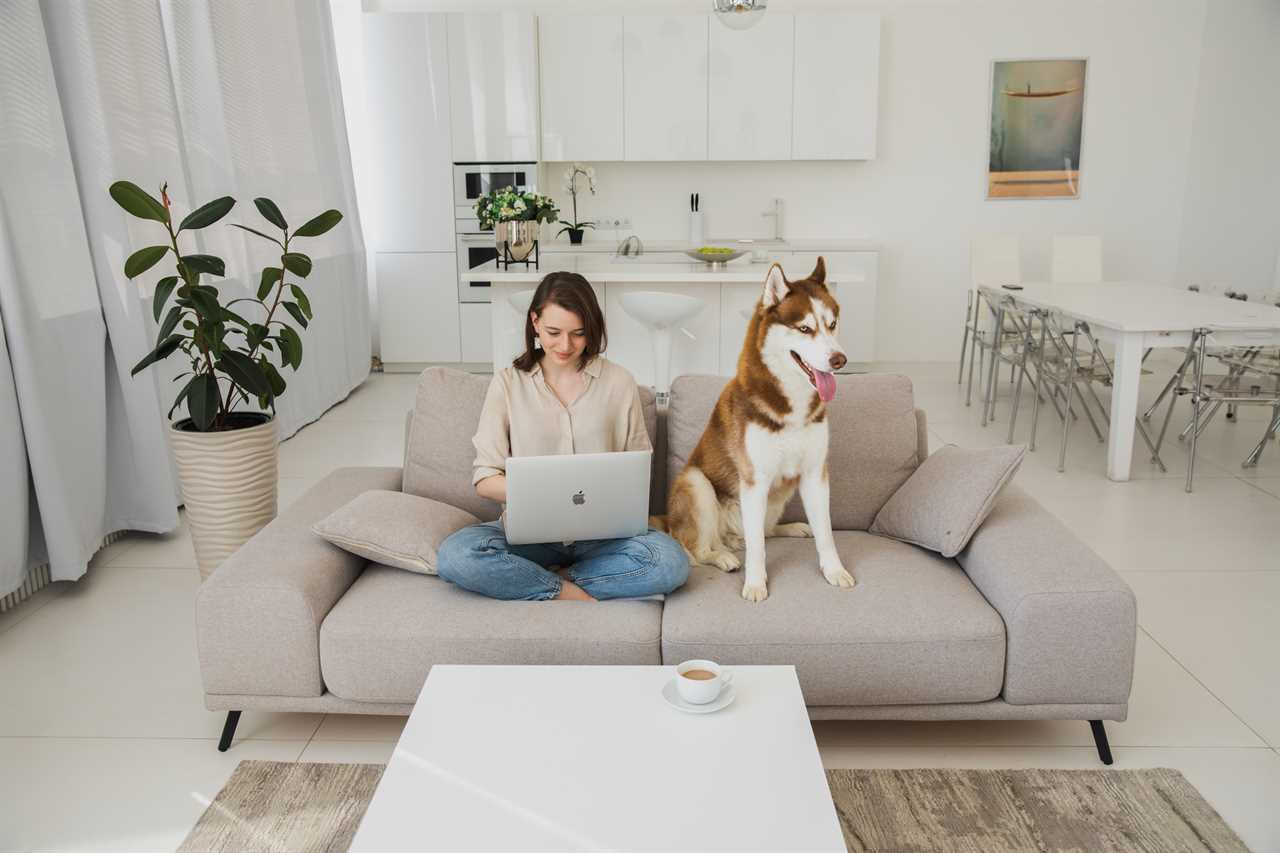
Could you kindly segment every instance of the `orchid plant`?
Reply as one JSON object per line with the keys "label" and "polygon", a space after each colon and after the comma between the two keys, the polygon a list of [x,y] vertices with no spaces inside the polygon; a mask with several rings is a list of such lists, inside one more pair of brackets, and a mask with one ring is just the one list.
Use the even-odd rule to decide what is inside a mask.
{"label": "orchid plant", "polygon": [[521,221],[554,222],[559,214],[559,209],[553,199],[548,196],[508,186],[502,189],[494,190],[478,199],[473,208],[479,221],[481,229],[490,230],[498,222]]}
{"label": "orchid plant", "polygon": [[578,221],[577,204],[578,187],[577,182],[579,176],[585,177],[587,181],[587,187],[592,195],[596,195],[595,174],[594,168],[579,162],[575,162],[565,169],[563,190],[571,195],[573,210],[573,222],[560,221],[565,226],[557,235],[575,231],[580,232],[585,228],[595,228],[595,223],[588,221],[582,222]]}

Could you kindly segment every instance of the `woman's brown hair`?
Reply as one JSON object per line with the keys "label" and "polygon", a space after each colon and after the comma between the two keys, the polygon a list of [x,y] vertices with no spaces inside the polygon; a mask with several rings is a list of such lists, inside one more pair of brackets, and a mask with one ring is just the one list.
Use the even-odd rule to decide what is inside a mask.
{"label": "woman's brown hair", "polygon": [[515,367],[526,372],[531,371],[544,354],[544,350],[535,347],[536,335],[532,318],[534,314],[540,315],[547,304],[551,303],[575,314],[581,319],[586,340],[586,344],[579,360],[578,369],[582,369],[594,358],[603,352],[608,344],[604,318],[593,289],[587,280],[579,274],[566,272],[552,272],[543,278],[533,295],[529,310],[526,314],[524,335],[526,350],[512,362]]}

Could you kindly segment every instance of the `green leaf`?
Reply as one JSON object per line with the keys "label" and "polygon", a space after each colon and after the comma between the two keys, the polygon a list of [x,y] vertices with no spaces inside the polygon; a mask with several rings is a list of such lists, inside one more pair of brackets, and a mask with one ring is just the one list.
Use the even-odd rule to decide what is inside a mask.
{"label": "green leaf", "polygon": [[255,229],[235,223],[230,223],[232,227],[236,227],[254,234],[270,241],[283,248],[283,243],[279,240]]}
{"label": "green leaf", "polygon": [[265,341],[269,333],[268,327],[262,324],[254,323],[249,326],[246,335],[249,348],[252,349],[256,348]]}
{"label": "green leaf", "polygon": [[287,301],[282,304],[288,312],[292,315],[296,322],[303,328],[307,328],[308,324],[307,318],[298,305],[293,302]]}
{"label": "green leaf", "polygon": [[157,322],[159,321],[162,310],[178,281],[177,276],[168,276],[163,278],[157,283],[154,295],[153,306],[154,315]]}
{"label": "green leaf", "polygon": [[276,282],[280,280],[282,275],[282,268],[272,267],[266,267],[262,272],[260,285],[257,294],[258,300],[265,300],[269,295]]}
{"label": "green leaf", "polygon": [[175,399],[173,404],[165,417],[172,418],[173,413],[177,408],[187,397],[197,377],[193,377],[182,388]]}
{"label": "green leaf", "polygon": [[236,384],[255,396],[271,393],[270,382],[255,360],[236,350],[226,350],[216,364],[217,368],[228,375]]}
{"label": "green leaf", "polygon": [[117,181],[110,186],[109,191],[112,198],[125,210],[136,217],[161,222],[169,222],[169,215],[163,204],[136,185],[127,181]]}
{"label": "green leaf", "polygon": [[318,236],[332,229],[342,218],[342,214],[335,209],[330,209],[308,221],[294,232],[294,237],[307,237]]}
{"label": "green leaf", "polygon": [[240,315],[223,306],[222,313],[222,320],[225,322],[231,322],[247,329],[250,325],[249,321]]}
{"label": "green leaf", "polygon": [[283,325],[277,338],[281,346],[281,351],[284,361],[296,371],[301,364],[303,349],[301,338],[291,326]]}
{"label": "green leaf", "polygon": [[235,206],[235,199],[229,196],[225,196],[214,200],[198,208],[187,215],[180,224],[178,231],[203,228],[216,222],[226,215]]}
{"label": "green leaf", "polygon": [[181,318],[183,311],[181,307],[175,305],[169,312],[160,327],[157,337],[157,341],[162,341],[172,333]]}
{"label": "green leaf", "polygon": [[267,377],[270,384],[273,398],[278,397],[283,394],[287,386],[285,381],[276,368],[265,356],[261,356],[259,360],[259,365]]}
{"label": "green leaf", "polygon": [[207,273],[221,277],[225,275],[225,264],[222,259],[212,255],[199,254],[182,256],[181,260],[188,270],[194,273]]}
{"label": "green leaf", "polygon": [[303,278],[308,276],[312,268],[312,261],[310,257],[301,253],[290,252],[285,254],[283,258],[284,267],[295,274]]}
{"label": "green leaf", "polygon": [[216,378],[212,373],[202,373],[194,377],[188,388],[187,401],[189,414],[198,430],[205,431],[211,427],[217,415],[219,407],[219,390]]}
{"label": "green leaf", "polygon": [[127,278],[134,278],[152,267],[169,251],[169,247],[164,245],[157,245],[141,249],[131,254],[124,267],[124,272]]}
{"label": "green leaf", "polygon": [[292,293],[308,320],[313,318],[313,314],[309,300],[305,293],[299,286],[291,284],[290,287]]}
{"label": "green leaf", "polygon": [[131,376],[135,376],[142,370],[154,363],[167,357],[175,351],[184,339],[183,336],[174,334],[162,341],[155,349],[136,364],[131,371]]}
{"label": "green leaf", "polygon": [[202,318],[212,318],[220,316],[221,308],[216,297],[210,295],[206,290],[192,289],[188,297]]}
{"label": "green leaf", "polygon": [[254,202],[261,215],[274,225],[282,229],[287,231],[288,227],[287,223],[276,204],[271,200],[267,198],[255,198]]}

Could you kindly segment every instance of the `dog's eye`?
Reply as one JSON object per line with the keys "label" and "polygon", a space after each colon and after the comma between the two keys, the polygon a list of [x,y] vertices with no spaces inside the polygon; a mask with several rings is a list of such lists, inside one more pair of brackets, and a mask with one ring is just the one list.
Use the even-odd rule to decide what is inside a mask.
{"label": "dog's eye", "polygon": [[836,321],[832,321],[829,325],[829,329],[834,332],[837,324]]}
{"label": "dog's eye", "polygon": [[804,334],[810,334],[813,330],[807,325],[803,324],[797,327],[798,331]]}

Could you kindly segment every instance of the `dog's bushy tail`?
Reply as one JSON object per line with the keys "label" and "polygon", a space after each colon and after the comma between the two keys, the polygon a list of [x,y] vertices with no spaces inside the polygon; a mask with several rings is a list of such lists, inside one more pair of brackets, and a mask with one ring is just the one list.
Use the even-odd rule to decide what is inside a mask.
{"label": "dog's bushy tail", "polygon": [[655,529],[664,532],[669,532],[669,527],[667,521],[667,517],[664,515],[651,515],[648,519],[649,525]]}

